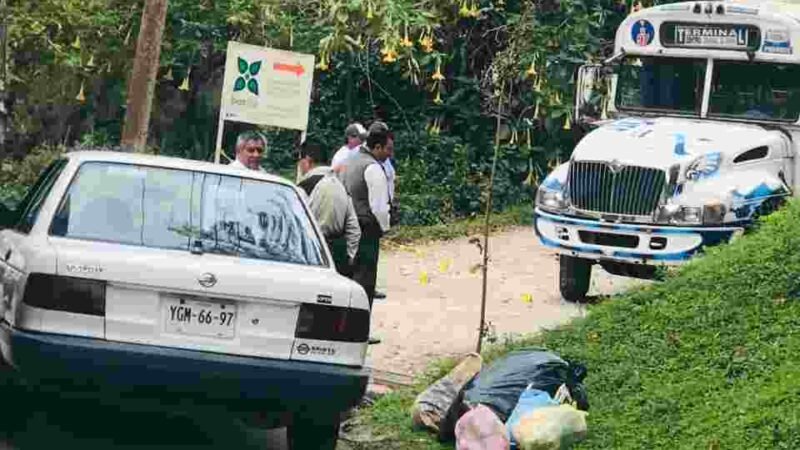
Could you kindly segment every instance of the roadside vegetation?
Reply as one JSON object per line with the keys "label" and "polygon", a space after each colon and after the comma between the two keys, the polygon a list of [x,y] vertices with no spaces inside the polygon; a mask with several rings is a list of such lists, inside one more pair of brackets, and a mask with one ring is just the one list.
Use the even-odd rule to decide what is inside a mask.
{"label": "roadside vegetation", "polygon": [[[316,64],[307,138],[332,150],[342,145],[345,125],[352,120],[384,119],[396,133],[395,157],[402,226],[440,225],[484,213],[499,116],[501,146],[492,202],[496,213],[529,201],[538,182],[570,153],[575,138],[571,121],[575,71],[582,62],[608,57],[617,25],[637,5],[649,6],[655,1],[583,0],[346,0],[324,1],[290,0],[169,0],[148,143],[149,152],[208,161],[214,152],[227,42],[231,40],[315,55]],[[43,146],[111,147],[119,143],[125,113],[127,81],[132,66],[143,1],[103,1],[21,0],[8,3],[9,33],[5,108],[6,146],[0,149],[1,162],[12,164]],[[270,143],[264,166],[271,172],[294,176],[298,132],[267,129]],[[251,126],[227,122],[222,147],[229,154],[238,132]],[[497,108],[499,97],[510,97],[500,112]]]}
{"label": "roadside vegetation", "polygon": [[[591,407],[588,418],[590,436],[579,448],[596,449],[647,448],[693,448],[716,449],[745,448],[800,449],[800,342],[800,201],[792,201],[786,208],[762,220],[757,230],[731,244],[710,250],[659,284],[638,288],[590,307],[588,316],[556,330],[490,347],[484,354],[487,363],[509,350],[532,346],[541,346],[572,360],[583,362],[590,368],[586,381]],[[412,431],[409,411],[416,394],[454,365],[454,361],[440,361],[413,388],[384,395],[372,407],[361,410],[356,421],[386,448],[419,449],[454,448],[436,442],[432,435]],[[378,448],[374,443],[355,448]]]}

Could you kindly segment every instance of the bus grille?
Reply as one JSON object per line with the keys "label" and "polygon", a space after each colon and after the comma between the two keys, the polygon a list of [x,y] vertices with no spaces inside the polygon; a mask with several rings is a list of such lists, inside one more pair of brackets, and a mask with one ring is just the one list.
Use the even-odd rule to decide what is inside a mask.
{"label": "bus grille", "polygon": [[604,162],[572,162],[569,169],[568,178],[569,195],[573,206],[580,210],[613,214],[642,216],[652,214],[658,204],[666,183],[666,175],[663,170],[652,168],[633,166],[618,166],[613,169],[611,164]]}

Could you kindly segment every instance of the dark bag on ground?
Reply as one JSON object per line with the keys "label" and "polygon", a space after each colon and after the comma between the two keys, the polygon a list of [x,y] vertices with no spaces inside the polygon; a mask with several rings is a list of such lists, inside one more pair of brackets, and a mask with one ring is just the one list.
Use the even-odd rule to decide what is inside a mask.
{"label": "dark bag on ground", "polygon": [[502,421],[506,422],[514,409],[522,392],[528,387],[547,392],[553,398],[562,383],[566,385],[579,410],[588,411],[589,406],[585,388],[582,383],[586,373],[586,368],[580,364],[572,365],[555,354],[541,350],[520,350],[508,354],[480,372],[465,388],[463,401],[472,406],[483,404],[491,407]]}

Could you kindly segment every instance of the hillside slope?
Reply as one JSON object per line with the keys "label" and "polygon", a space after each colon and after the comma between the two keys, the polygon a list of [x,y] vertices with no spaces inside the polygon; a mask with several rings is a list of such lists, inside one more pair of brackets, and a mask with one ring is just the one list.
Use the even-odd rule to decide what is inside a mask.
{"label": "hillside slope", "polygon": [[[705,256],[696,259],[664,282],[637,289],[592,307],[589,315],[562,328],[484,352],[487,362],[508,350],[539,344],[569,359],[582,362],[590,368],[586,382],[590,399],[589,436],[580,449],[690,448],[695,449],[800,449],[800,201],[792,201],[787,207],[763,220],[759,229],[729,245],[709,250]],[[372,407],[361,412],[360,419],[375,434],[393,436],[391,446],[381,442],[380,448],[453,448],[436,443],[428,434],[412,432],[408,410],[422,386],[384,396]],[[453,363],[442,363],[437,373],[442,374]]]}
{"label": "hillside slope", "polygon": [[581,448],[696,448],[713,449],[746,448],[757,449],[800,448],[800,202],[795,201],[782,211],[767,218],[758,231],[730,245],[716,249],[685,267],[679,275],[659,284],[627,294],[595,308],[587,319],[544,336],[545,345],[565,356],[585,362],[590,369],[587,381],[592,407],[589,418],[590,438]]}

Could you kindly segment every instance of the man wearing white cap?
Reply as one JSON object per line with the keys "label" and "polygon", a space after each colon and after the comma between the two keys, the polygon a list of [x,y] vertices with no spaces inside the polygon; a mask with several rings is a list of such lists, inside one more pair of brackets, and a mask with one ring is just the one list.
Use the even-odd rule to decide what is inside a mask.
{"label": "man wearing white cap", "polygon": [[331,164],[332,169],[338,173],[342,172],[347,162],[347,160],[358,153],[359,149],[367,135],[367,131],[362,124],[355,122],[347,126],[345,132],[346,143],[337,151],[332,159]]}

